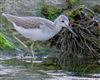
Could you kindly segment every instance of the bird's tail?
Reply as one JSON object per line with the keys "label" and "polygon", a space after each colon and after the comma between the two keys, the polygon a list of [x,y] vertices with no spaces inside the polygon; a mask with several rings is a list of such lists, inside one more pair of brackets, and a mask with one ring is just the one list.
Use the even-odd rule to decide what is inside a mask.
{"label": "bird's tail", "polygon": [[18,17],[8,14],[4,13],[2,13],[2,17],[3,16],[9,20],[11,22],[15,22]]}
{"label": "bird's tail", "polygon": [[2,12],[2,16],[5,16],[7,14],[3,13]]}

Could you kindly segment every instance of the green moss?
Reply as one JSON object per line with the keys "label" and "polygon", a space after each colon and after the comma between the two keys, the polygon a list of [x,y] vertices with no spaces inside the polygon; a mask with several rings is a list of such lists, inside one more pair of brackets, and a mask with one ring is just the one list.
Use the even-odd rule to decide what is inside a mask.
{"label": "green moss", "polygon": [[0,49],[12,49],[13,48],[12,44],[8,41],[2,33],[0,33]]}
{"label": "green moss", "polygon": [[75,3],[79,3],[81,1],[79,0],[67,0],[68,9],[69,8],[71,8]]}
{"label": "green moss", "polygon": [[85,5],[81,5],[75,9],[69,10],[64,12],[64,14],[68,16],[70,20],[74,20],[74,17],[79,14],[80,14],[80,13],[85,7]]}
{"label": "green moss", "polygon": [[43,6],[41,10],[41,14],[42,14],[47,18],[50,20],[54,20],[57,16],[59,14],[57,13],[61,11],[57,8],[50,6],[44,5],[46,6]]}
{"label": "green moss", "polygon": [[8,65],[12,65],[14,63],[12,59],[8,60],[7,59],[4,63]]}

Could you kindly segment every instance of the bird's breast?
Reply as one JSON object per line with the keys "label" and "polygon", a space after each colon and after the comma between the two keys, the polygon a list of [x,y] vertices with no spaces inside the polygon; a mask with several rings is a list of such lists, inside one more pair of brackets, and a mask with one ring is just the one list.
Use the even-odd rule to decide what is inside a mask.
{"label": "bird's breast", "polygon": [[30,29],[32,28],[26,29],[22,27],[16,26],[14,24],[15,29],[21,34],[25,37],[30,39],[34,41],[38,41],[36,40],[41,41],[43,41],[48,40],[53,37],[56,33],[54,31],[44,30],[43,30],[39,28],[37,28],[33,29],[35,28]]}

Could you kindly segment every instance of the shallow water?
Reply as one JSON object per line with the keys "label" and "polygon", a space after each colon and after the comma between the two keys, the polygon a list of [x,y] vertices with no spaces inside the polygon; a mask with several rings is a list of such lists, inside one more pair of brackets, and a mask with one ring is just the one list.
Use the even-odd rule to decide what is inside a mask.
{"label": "shallow water", "polygon": [[34,71],[26,68],[23,66],[16,66],[18,65],[12,66],[13,65],[10,66],[6,66],[8,65],[1,64],[0,67],[0,80],[45,80],[50,77],[48,75],[41,72],[37,70],[38,71],[34,70]]}
{"label": "shallow water", "polygon": [[16,60],[17,59],[13,60],[13,61],[12,65],[9,61],[9,63],[4,63],[11,59],[11,56],[9,59],[7,56],[7,60],[5,57],[5,60],[1,58],[0,63],[0,80],[100,80],[100,74],[91,74],[91,76],[86,77],[76,76],[72,76],[72,73],[70,72],[60,70],[56,71],[52,70],[44,71],[46,70],[41,70],[41,65],[39,70],[35,70],[34,67],[34,65],[32,69],[30,68],[32,67],[25,67],[29,64],[21,64],[19,65]]}

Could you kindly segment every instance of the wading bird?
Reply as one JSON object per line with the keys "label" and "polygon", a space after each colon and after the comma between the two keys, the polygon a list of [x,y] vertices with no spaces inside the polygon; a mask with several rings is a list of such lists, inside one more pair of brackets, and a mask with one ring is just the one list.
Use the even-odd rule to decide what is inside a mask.
{"label": "wading bird", "polygon": [[34,41],[44,41],[48,40],[57,34],[62,28],[63,27],[64,27],[69,30],[72,34],[76,36],[76,35],[73,31],[69,25],[69,21],[67,17],[68,16],[62,15],[58,16],[54,21],[54,22],[51,21],[47,19],[39,17],[28,17],[30,16],[26,17],[21,17],[8,14],[3,13],[2,15],[8,19],[13,25],[16,30],[17,31],[24,36],[24,37]]}

